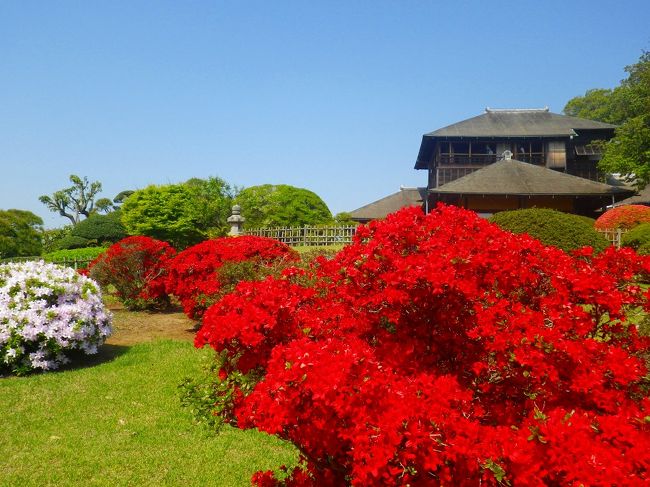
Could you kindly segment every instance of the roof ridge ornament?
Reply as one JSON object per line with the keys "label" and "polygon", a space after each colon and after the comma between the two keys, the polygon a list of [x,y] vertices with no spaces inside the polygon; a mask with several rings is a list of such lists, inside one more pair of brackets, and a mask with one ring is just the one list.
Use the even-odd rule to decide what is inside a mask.
{"label": "roof ridge ornament", "polygon": [[549,112],[549,108],[550,107],[546,106],[542,108],[505,108],[501,109],[486,107],[485,110],[486,113],[490,113],[513,112]]}

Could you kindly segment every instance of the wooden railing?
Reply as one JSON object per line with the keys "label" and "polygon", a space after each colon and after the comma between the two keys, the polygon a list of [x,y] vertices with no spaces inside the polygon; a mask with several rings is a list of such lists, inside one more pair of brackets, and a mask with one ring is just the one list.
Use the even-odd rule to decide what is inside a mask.
{"label": "wooden railing", "polygon": [[[456,153],[452,154],[446,153],[441,153],[439,157],[439,165],[468,166],[472,166],[476,165],[481,166],[487,165],[495,162],[502,157],[495,154],[476,154]],[[513,155],[513,158],[523,162],[526,162],[537,165],[545,165],[545,153],[541,152],[522,152]]]}
{"label": "wooden railing", "polygon": [[242,234],[247,235],[262,236],[277,240],[291,246],[321,246],[347,244],[351,242],[356,230],[356,226],[333,226],[329,227],[315,226],[305,226],[301,227],[286,227],[245,229]]}
{"label": "wooden railing", "polygon": [[617,248],[617,249],[621,247],[621,243],[622,235],[628,232],[628,230],[622,229],[597,229],[597,231],[603,235],[609,242]]}

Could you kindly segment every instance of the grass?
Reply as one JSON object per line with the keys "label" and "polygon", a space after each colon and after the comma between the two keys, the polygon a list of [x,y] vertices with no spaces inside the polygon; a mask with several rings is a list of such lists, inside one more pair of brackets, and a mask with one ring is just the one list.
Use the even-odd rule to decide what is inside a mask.
{"label": "grass", "polygon": [[0,486],[48,486],[194,485],[232,486],[250,485],[250,475],[256,471],[276,468],[283,464],[294,464],[296,456],[291,446],[262,433],[225,428],[217,436],[193,424],[188,412],[180,408],[177,387],[183,377],[198,373],[204,356],[212,352],[195,350],[190,343],[170,340],[159,340],[130,346],[106,345],[93,361],[64,371],[30,376],[0,379],[0,411],[3,421],[0,441]]}

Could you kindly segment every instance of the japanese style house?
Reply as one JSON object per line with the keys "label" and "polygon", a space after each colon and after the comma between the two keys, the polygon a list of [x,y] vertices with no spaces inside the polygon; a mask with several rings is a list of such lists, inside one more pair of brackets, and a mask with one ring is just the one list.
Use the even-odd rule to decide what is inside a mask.
{"label": "japanese style house", "polygon": [[[630,187],[605,184],[605,176],[596,168],[602,154],[597,141],[612,139],[616,126],[609,124],[552,113],[547,109],[511,109],[501,110],[486,108],[483,114],[436,130],[423,136],[415,166],[416,170],[427,170],[427,188],[420,188],[412,194],[424,194],[420,203],[426,210],[440,201],[465,207],[487,215],[500,211],[532,207],[552,208],[571,213],[593,215],[596,210],[635,194]],[[393,195],[351,212],[353,219],[361,209],[367,219],[368,207],[389,210],[382,202],[389,197],[393,203],[401,200]]]}

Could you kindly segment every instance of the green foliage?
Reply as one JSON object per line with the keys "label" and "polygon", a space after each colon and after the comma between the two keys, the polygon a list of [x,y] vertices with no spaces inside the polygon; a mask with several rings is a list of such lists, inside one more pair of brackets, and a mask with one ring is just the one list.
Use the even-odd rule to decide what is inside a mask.
{"label": "green foliage", "polygon": [[27,256],[36,256],[41,254],[42,250],[42,242],[43,222],[41,218],[29,211],[14,209],[0,210],[0,258]]}
{"label": "green foliage", "polygon": [[133,193],[122,204],[122,222],[128,234],[147,236],[168,242],[181,249],[212,236],[225,234],[232,198],[230,187],[219,178],[211,178],[207,180],[191,179],[187,183],[158,186],[153,185]]}
{"label": "green foliage", "polygon": [[563,112],[567,115],[587,119],[595,120],[613,124],[619,124],[625,121],[629,117],[628,108],[624,101],[624,97],[622,92],[611,89],[591,89],[586,91],[585,95],[572,98],[565,106]]}
{"label": "green foliage", "polygon": [[65,235],[56,242],[55,250],[77,249],[91,246],[92,242],[88,239],[70,234]]}
{"label": "green foliage", "polygon": [[198,214],[198,225],[205,233],[207,237],[212,238],[226,235],[229,229],[227,219],[231,213],[232,204],[234,193],[230,185],[220,178],[216,177],[211,177],[206,180],[195,178],[188,180],[185,184],[191,191],[193,203]]}
{"label": "green foliage", "polygon": [[293,247],[300,255],[302,263],[310,264],[318,258],[322,257],[328,260],[332,259],[345,245],[333,245],[317,247],[315,246],[307,246]]}
{"label": "green foliage", "polygon": [[335,224],[341,226],[357,226],[358,222],[354,221],[350,213],[346,212],[340,212],[335,215],[333,219]]}
{"label": "green foliage", "polygon": [[51,210],[70,220],[73,225],[77,224],[80,220],[82,215],[86,217],[98,212],[109,212],[112,208],[112,200],[105,198],[95,199],[98,193],[101,192],[102,186],[99,181],[89,182],[87,177],[80,178],[79,176],[73,174],[68,178],[73,183],[70,187],[54,192],[52,196],[42,195],[38,199]]}
{"label": "green foliage", "polygon": [[119,205],[123,203],[130,195],[134,193],[134,191],[132,190],[124,190],[117,194],[113,199],[113,205],[115,209],[119,209]]}
{"label": "green foliage", "polygon": [[43,252],[47,253],[55,251],[61,249],[60,244],[61,240],[66,237],[70,235],[72,230],[72,225],[67,225],[61,228],[49,229],[44,230],[42,234]]}
{"label": "green foliage", "polygon": [[499,212],[489,219],[504,229],[517,234],[526,233],[547,245],[552,245],[568,252],[584,246],[592,246],[595,252],[603,251],[609,244],[607,240],[593,228],[594,220],[585,217],[563,213],[555,210],[531,208],[519,210]]}
{"label": "green foliage", "polygon": [[[43,260],[50,262],[61,263],[64,261],[89,261],[93,260],[101,254],[106,251],[106,247],[88,247],[84,248],[60,250],[49,252],[43,255]],[[79,266],[79,268],[83,268],[87,267],[87,263]]]}
{"label": "green foliage", "polygon": [[606,172],[616,172],[635,175],[642,187],[650,181],[650,52],[644,52],[636,63],[625,68],[628,75],[619,86],[612,89],[598,89],[588,90],[584,96],[576,97],[569,101],[563,110],[567,114],[620,125],[616,130],[616,136],[605,144],[605,151],[599,167]]}
{"label": "green foliage", "polygon": [[650,252],[650,223],[642,223],[623,235],[621,239],[621,246],[628,247],[635,249],[639,253],[647,256]]}
{"label": "green foliage", "polygon": [[[618,172],[626,174],[633,173],[642,186],[650,182],[650,108],[648,113],[629,119],[616,130],[616,137],[607,144],[603,158],[600,162],[600,167],[610,172]],[[650,97],[648,103],[650,107]]]}
{"label": "green foliage", "polygon": [[285,185],[273,185],[267,184],[243,189],[237,196],[235,200],[242,208],[242,214],[246,219],[245,224],[246,228],[289,226],[314,225],[332,223],[332,215],[328,207],[318,195],[306,189]]}
{"label": "green foliage", "polygon": [[114,243],[126,237],[126,231],[121,221],[121,211],[117,210],[105,215],[95,214],[85,220],[78,223],[71,231],[71,235],[75,237],[80,237],[94,243],[99,244]]}
{"label": "green foliage", "polygon": [[[204,362],[201,373],[184,379],[179,386],[181,403],[192,415],[196,423],[206,426],[211,431],[218,431],[224,426],[223,413],[232,407],[236,398],[233,389],[233,383],[237,385],[237,390],[246,394],[250,393],[260,378],[259,373],[254,371],[248,374],[243,374],[234,370],[227,379],[220,372],[225,363],[224,354],[218,354]],[[214,400],[218,397],[219,401]]]}

